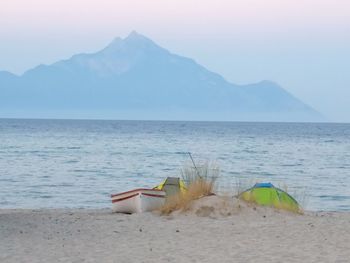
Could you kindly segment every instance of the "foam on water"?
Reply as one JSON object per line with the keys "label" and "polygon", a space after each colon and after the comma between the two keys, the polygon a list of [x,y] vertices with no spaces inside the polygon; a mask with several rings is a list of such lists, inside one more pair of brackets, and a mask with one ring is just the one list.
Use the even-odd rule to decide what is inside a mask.
{"label": "foam on water", "polygon": [[0,120],[0,208],[77,207],[110,207],[109,194],[139,187],[152,187],[168,176],[177,176],[184,163],[189,162],[186,152],[191,152],[197,162],[208,160],[215,161],[221,170],[219,184],[221,191],[232,191],[238,182],[248,187],[258,181],[268,181],[280,186],[287,185],[289,193],[296,194],[297,199],[307,199],[306,208],[312,210],[350,210],[350,124],[273,123],[203,122],[110,121],[55,120]]}

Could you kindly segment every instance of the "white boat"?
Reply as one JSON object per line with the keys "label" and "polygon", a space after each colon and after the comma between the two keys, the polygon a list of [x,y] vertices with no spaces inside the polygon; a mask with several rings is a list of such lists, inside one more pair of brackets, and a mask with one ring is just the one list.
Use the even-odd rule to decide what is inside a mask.
{"label": "white boat", "polygon": [[154,210],[160,208],[164,204],[166,195],[165,191],[160,190],[156,189],[147,189],[141,188],[125,192],[111,195],[112,201],[112,211],[122,213],[140,213]]}

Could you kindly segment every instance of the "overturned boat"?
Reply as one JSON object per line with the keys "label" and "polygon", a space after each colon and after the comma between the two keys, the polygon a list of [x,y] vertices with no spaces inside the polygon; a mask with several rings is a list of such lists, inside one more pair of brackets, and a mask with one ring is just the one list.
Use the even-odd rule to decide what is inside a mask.
{"label": "overturned boat", "polygon": [[112,201],[112,211],[122,213],[139,213],[151,211],[155,210],[161,207],[165,203],[166,192],[162,190],[156,189],[150,189],[140,188],[129,191],[111,195]]}

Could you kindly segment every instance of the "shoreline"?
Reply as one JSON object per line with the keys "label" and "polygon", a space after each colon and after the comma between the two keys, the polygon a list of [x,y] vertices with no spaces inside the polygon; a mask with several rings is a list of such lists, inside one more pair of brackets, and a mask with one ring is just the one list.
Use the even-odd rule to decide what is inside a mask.
{"label": "shoreline", "polygon": [[208,197],[196,202],[189,211],[182,213],[176,212],[166,217],[155,213],[134,214],[130,215],[112,213],[110,209],[0,209],[0,262],[9,262],[47,262],[265,262],[346,262],[350,257],[350,229],[346,227],[350,222],[350,212],[307,212],[303,215],[294,214],[269,208],[252,206],[242,203],[224,204],[220,198]]}

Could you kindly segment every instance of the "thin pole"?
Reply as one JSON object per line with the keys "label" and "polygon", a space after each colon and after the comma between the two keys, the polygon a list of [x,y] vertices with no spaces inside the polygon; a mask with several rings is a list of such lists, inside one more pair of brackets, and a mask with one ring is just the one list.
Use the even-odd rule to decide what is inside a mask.
{"label": "thin pole", "polygon": [[202,179],[202,177],[201,177],[196,165],[193,158],[192,157],[191,153],[189,151],[188,154],[189,155],[192,162],[196,171],[198,176]]}

